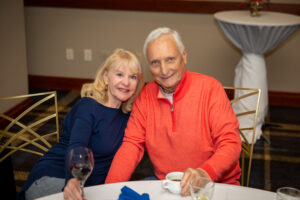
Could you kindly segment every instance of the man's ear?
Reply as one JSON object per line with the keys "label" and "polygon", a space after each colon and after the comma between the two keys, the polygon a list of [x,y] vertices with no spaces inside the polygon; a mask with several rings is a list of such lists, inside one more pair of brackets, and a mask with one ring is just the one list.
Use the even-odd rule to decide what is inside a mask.
{"label": "man's ear", "polygon": [[185,47],[183,53],[184,54],[182,54],[185,66],[187,63],[187,52]]}

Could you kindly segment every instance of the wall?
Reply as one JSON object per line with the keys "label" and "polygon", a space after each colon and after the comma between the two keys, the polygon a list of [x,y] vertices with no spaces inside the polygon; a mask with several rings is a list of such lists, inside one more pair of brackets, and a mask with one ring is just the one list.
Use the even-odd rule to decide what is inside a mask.
{"label": "wall", "polygon": [[[188,55],[188,63],[187,67],[189,70],[199,72],[213,76],[222,82],[222,84],[229,86],[233,85],[234,69],[241,56],[241,52],[235,47],[231,43],[225,36],[217,24],[212,14],[165,13],[159,12],[120,11],[106,10],[54,8],[46,7],[25,7],[25,14],[28,56],[29,74],[54,76],[88,78],[93,78],[97,68],[104,60],[107,55],[115,48],[120,47],[129,49],[139,54],[142,58],[147,80],[151,80],[151,75],[148,70],[147,66],[142,55],[142,47],[147,34],[153,29],[160,26],[168,26],[177,30],[181,33],[182,37],[187,49]],[[300,46],[300,30],[277,48],[266,56],[269,90],[281,91],[300,92],[300,81],[297,76],[300,72],[299,64],[300,62],[299,50]],[[94,59],[90,62],[83,60],[83,50],[87,48],[92,50]],[[74,60],[68,61],[65,57],[65,52],[66,48],[73,48],[75,53]]]}
{"label": "wall", "polygon": [[[0,57],[0,97],[19,95],[28,93],[28,88],[26,56],[25,37],[24,14],[23,0],[1,0],[0,3]],[[12,105],[17,104],[14,102],[10,104],[0,104],[0,112],[8,110]]]}

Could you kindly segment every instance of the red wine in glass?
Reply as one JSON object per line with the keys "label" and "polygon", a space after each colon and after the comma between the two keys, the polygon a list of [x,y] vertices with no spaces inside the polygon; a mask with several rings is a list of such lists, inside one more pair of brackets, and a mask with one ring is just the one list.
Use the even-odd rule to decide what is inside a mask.
{"label": "red wine in glass", "polygon": [[75,177],[80,181],[84,181],[85,182],[87,178],[88,178],[92,171],[92,167],[90,165],[86,164],[75,164],[70,167],[71,174]]}
{"label": "red wine in glass", "polygon": [[83,198],[84,196],[84,184],[91,173],[93,169],[94,165],[93,153],[86,147],[76,147],[72,149],[71,149],[68,154],[68,164],[71,174],[80,182],[81,190],[81,194]]}

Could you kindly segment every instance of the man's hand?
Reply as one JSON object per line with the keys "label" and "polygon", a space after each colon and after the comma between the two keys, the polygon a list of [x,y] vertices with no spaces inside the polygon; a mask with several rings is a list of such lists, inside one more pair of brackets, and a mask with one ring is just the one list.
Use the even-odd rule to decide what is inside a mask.
{"label": "man's hand", "polygon": [[64,200],[83,200],[81,194],[80,182],[75,178],[71,178],[73,179],[70,179],[64,189],[63,196],[64,196]]}
{"label": "man's hand", "polygon": [[181,190],[181,194],[182,196],[186,196],[190,195],[190,193],[189,184],[192,179],[196,177],[204,177],[210,179],[211,179],[207,173],[203,170],[199,168],[195,169],[191,168],[185,169],[183,177],[180,183],[182,189]]}

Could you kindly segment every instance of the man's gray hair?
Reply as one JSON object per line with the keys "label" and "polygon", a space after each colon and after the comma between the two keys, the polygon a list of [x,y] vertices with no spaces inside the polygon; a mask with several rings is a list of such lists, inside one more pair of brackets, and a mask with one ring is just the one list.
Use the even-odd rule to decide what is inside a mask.
{"label": "man's gray hair", "polygon": [[151,32],[150,33],[146,39],[144,45],[143,52],[146,59],[147,57],[147,48],[149,43],[155,40],[161,36],[162,35],[172,35],[178,47],[181,54],[183,55],[184,51],[185,48],[180,36],[178,32],[174,30],[167,27],[161,27],[156,29]]}

